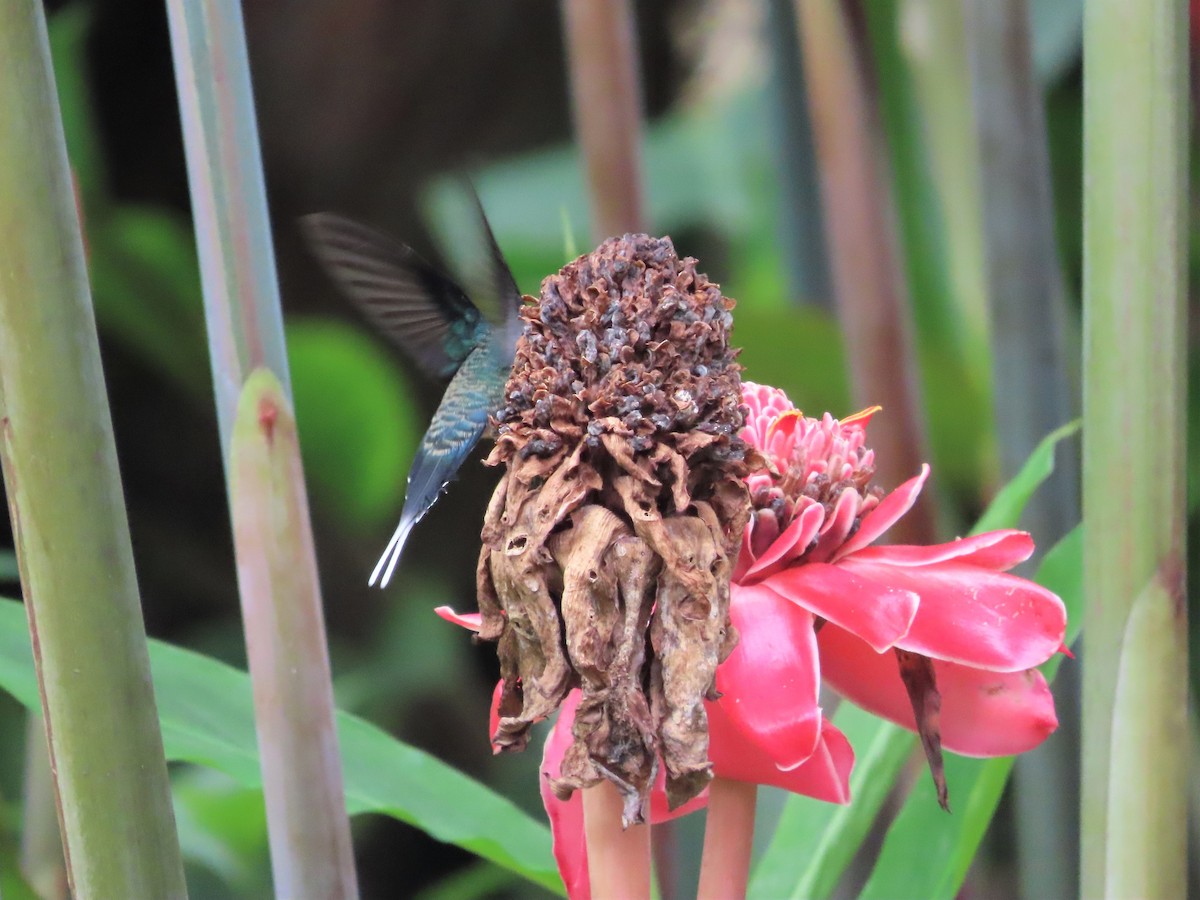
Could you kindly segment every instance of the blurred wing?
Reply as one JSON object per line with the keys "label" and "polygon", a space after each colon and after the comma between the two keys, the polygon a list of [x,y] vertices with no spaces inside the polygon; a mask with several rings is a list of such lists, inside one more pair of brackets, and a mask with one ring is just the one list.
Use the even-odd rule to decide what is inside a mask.
{"label": "blurred wing", "polygon": [[495,238],[478,195],[471,184],[467,181],[466,189],[471,198],[473,209],[476,219],[472,247],[478,251],[469,256],[476,261],[470,271],[468,280],[471,296],[482,310],[498,324],[507,323],[515,319],[523,301],[522,295]]}
{"label": "blurred wing", "polygon": [[452,376],[481,338],[481,314],[458,285],[435,269],[410,248],[352,220],[330,213],[319,213],[304,217],[301,221],[310,246],[333,280],[350,298],[371,323],[429,373],[442,379]]}

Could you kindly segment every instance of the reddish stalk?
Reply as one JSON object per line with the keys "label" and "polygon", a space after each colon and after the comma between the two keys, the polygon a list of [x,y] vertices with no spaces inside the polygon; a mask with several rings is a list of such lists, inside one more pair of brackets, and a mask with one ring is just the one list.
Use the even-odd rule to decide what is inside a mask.
{"label": "reddish stalk", "polygon": [[756,784],[715,777],[710,786],[706,828],[697,900],[727,900],[746,897],[754,830],[757,790]]}
{"label": "reddish stalk", "polygon": [[597,900],[616,898],[623,900],[649,900],[651,893],[651,830],[649,825],[636,825],[622,829],[623,800],[612,783],[605,781],[582,792],[591,896]]}
{"label": "reddish stalk", "polygon": [[[884,408],[875,440],[881,483],[897,486],[920,470],[927,444],[921,414],[907,294],[898,261],[897,239],[890,194],[877,157],[878,125],[863,70],[845,14],[838,0],[795,0],[821,183],[821,189],[836,299],[849,358],[855,361],[850,373],[855,401],[860,406],[879,404]],[[918,504],[891,530],[898,543],[931,543],[936,537],[933,502]]]}
{"label": "reddish stalk", "polygon": [[595,237],[601,238],[644,230],[645,216],[642,186],[640,81],[633,14],[629,0],[564,0],[562,7],[570,71],[574,124],[587,169]]}
{"label": "reddish stalk", "polygon": [[[573,120],[587,171],[594,234],[598,239],[646,229],[641,158],[642,113],[635,24],[630,0],[562,0],[562,14],[570,77]],[[591,892],[593,897],[649,898],[651,883],[651,830],[649,824],[622,829],[622,800],[612,784],[604,783],[583,791]]]}

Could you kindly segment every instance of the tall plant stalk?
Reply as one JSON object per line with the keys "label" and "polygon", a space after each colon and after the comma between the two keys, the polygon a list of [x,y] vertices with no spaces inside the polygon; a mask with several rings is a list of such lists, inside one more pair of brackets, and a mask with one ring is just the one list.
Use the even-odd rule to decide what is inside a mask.
{"label": "tall plant stalk", "polygon": [[941,235],[945,248],[944,265],[953,301],[951,316],[959,324],[970,376],[976,378],[984,396],[988,388],[990,359],[987,270],[985,264],[980,168],[980,145],[972,102],[962,0],[900,0],[897,12],[899,41],[910,71],[919,120],[925,135],[930,167],[935,176],[931,181],[944,225]]}
{"label": "tall plant stalk", "polygon": [[358,896],[333,713],[333,698],[319,584],[291,399],[281,310],[269,227],[241,9],[235,0],[167,0],[204,294],[219,424],[225,460],[267,812],[274,884],[277,896],[348,898]]}
{"label": "tall plant stalk", "polygon": [[[631,0],[563,0],[561,6],[570,78],[573,122],[587,172],[594,236],[600,238],[643,231],[647,225],[642,180],[642,111],[635,23]],[[621,831],[621,803],[612,786],[605,782],[584,791],[585,831],[589,857],[589,877],[593,896],[649,897],[651,878],[651,831],[649,823]]]}
{"label": "tall plant stalk", "polygon": [[54,780],[51,768],[44,719],[40,714],[31,712],[26,721],[25,761],[22,806],[20,869],[26,881],[42,900],[68,900],[69,888],[62,843],[56,812]]}
{"label": "tall plant stalk", "polygon": [[1082,818],[1082,896],[1182,897],[1186,895],[1186,783],[1188,768],[1184,443],[1185,423],[1185,332],[1187,5],[1181,0],[1152,0],[1134,5],[1118,0],[1089,0],[1085,8],[1084,165],[1084,580],[1087,599]]}
{"label": "tall plant stalk", "polygon": [[591,199],[594,236],[599,239],[644,230],[646,221],[642,180],[642,117],[639,69],[633,12],[630,0],[563,0],[562,10],[570,70],[573,119],[586,166]]}
{"label": "tall plant stalk", "polygon": [[[852,362],[851,381],[856,404],[884,406],[874,435],[882,482],[898,485],[920,469],[926,444],[919,400],[907,295],[897,260],[898,250],[891,199],[876,153],[878,126],[846,16],[838,0],[795,0],[821,178],[824,217],[840,320]],[[913,508],[892,530],[897,540],[907,543],[933,542],[936,532],[932,503],[924,502]]]}
{"label": "tall plant stalk", "polygon": [[186,893],[152,686],[140,603],[76,207],[51,65],[44,10],[32,0],[0,0],[0,259],[0,452],[40,688],[71,893],[78,898],[183,897]]}
{"label": "tall plant stalk", "polygon": [[[1048,142],[1041,88],[1034,73],[1029,8],[1025,0],[966,0],[965,21],[980,149],[988,290],[991,300],[994,400],[1002,478],[1007,483],[1044,436],[1077,414],[1077,371],[1068,361],[1070,341],[1065,290],[1057,251]],[[1025,896],[1077,896],[1079,668],[1068,665],[1059,675],[1055,690],[1060,727],[1054,740],[1017,759],[1014,778],[1020,882]],[[1077,523],[1079,512],[1079,459],[1074,453],[1059,453],[1054,472],[1027,504],[1021,522],[1043,548],[1052,546]]]}

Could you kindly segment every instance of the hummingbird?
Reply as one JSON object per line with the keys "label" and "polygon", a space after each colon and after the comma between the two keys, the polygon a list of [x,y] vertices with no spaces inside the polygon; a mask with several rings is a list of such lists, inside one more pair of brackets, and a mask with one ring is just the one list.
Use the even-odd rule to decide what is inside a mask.
{"label": "hummingbird", "polygon": [[429,375],[450,382],[420,443],[408,475],[405,500],[397,527],[370,577],[369,585],[388,586],[410,532],[435,502],[487,428],[489,415],[501,407],[522,326],[519,311],[524,300],[496,241],[478,197],[472,192],[484,257],[480,278],[472,280],[474,301],[461,286],[420,257],[412,248],[353,220],[331,213],[315,213],[301,219],[310,247],[329,275],[367,319]]}

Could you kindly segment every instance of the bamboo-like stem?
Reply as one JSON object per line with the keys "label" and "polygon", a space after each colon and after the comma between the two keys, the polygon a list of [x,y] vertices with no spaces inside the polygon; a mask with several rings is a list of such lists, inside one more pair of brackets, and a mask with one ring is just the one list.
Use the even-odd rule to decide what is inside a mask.
{"label": "bamboo-like stem", "polygon": [[727,900],[746,896],[753,842],[757,794],[756,784],[717,777],[710,783],[704,844],[697,896],[698,900]]}
{"label": "bamboo-like stem", "polygon": [[275,893],[282,897],[351,898],[358,894],[334,720],[329,661],[308,508],[292,412],[287,362],[241,9],[235,0],[167,0],[204,294],[218,415],[225,458],[265,796]]}
{"label": "bamboo-like stem", "polygon": [[0,307],[0,452],[33,644],[71,890],[77,898],[182,897],[186,892],[151,681],[143,622],[75,202],[52,71],[44,11],[33,0],[0,0]]}
{"label": "bamboo-like stem", "polygon": [[[573,119],[588,175],[594,237],[598,239],[645,230],[646,220],[642,182],[642,116],[639,69],[633,12],[630,0],[562,0],[562,16],[570,75]],[[622,830],[622,804],[616,789],[607,781],[582,792],[592,897],[649,898],[651,887],[651,829],[649,823]]]}
{"label": "bamboo-like stem", "polygon": [[594,234],[597,239],[646,229],[641,162],[642,124],[639,69],[633,13],[630,0],[563,0],[562,9],[570,69],[573,117],[588,173]]}
{"label": "bamboo-like stem", "polygon": [[1188,767],[1184,439],[1185,431],[1185,282],[1187,175],[1187,4],[1180,0],[1149,0],[1134,5],[1118,0],[1089,0],[1085,8],[1084,167],[1084,445],[1083,459],[1085,648],[1081,895],[1089,897],[1181,897],[1186,895],[1186,783]]}
{"label": "bamboo-like stem", "polygon": [[780,221],[779,236],[784,264],[790,281],[790,296],[832,312],[834,303],[825,247],[812,131],[803,76],[803,66],[797,34],[793,0],[766,0],[766,38],[771,60],[771,71],[768,94],[772,109],[771,121],[773,126],[770,141],[780,193]]}
{"label": "bamboo-like stem", "polygon": [[[795,0],[820,170],[825,221],[840,318],[852,364],[850,375],[856,404],[884,406],[874,438],[881,480],[886,484],[899,484],[920,470],[926,444],[919,403],[907,295],[897,262],[897,245],[889,192],[876,155],[877,129],[863,74],[841,4],[835,0]],[[927,501],[914,507],[894,528],[897,541],[913,543],[931,542],[935,537],[934,504]]]}
{"label": "bamboo-like stem", "polygon": [[623,801],[612,783],[605,781],[583,791],[584,822],[591,896],[596,899],[647,900],[651,897],[651,829],[649,825],[633,825],[626,829],[622,828]]}
{"label": "bamboo-like stem", "polygon": [[[1068,318],[1062,272],[1057,253],[1048,147],[1041,87],[1034,74],[1028,4],[1023,0],[966,0],[965,19],[981,158],[988,289],[991,299],[994,400],[1002,478],[1009,481],[1044,435],[1073,417],[1078,406],[1068,351]],[[1055,690],[1060,726],[1056,739],[1017,759],[1014,775],[1020,881],[1025,896],[1078,896],[1078,674],[1074,666],[1059,675]],[[1060,452],[1054,472],[1025,507],[1021,522],[1043,548],[1052,546],[1079,521],[1078,456]]]}
{"label": "bamboo-like stem", "polygon": [[42,900],[69,900],[69,887],[56,809],[53,774],[51,768],[44,720],[40,714],[31,711],[27,719],[21,831],[20,870],[26,881]]}
{"label": "bamboo-like stem", "polygon": [[957,319],[961,324],[969,374],[977,378],[986,397],[990,360],[987,271],[985,265],[980,169],[980,147],[972,101],[963,16],[962,0],[902,0],[898,12],[899,40],[912,75],[920,122],[924,129],[934,189],[944,224],[945,264]]}

